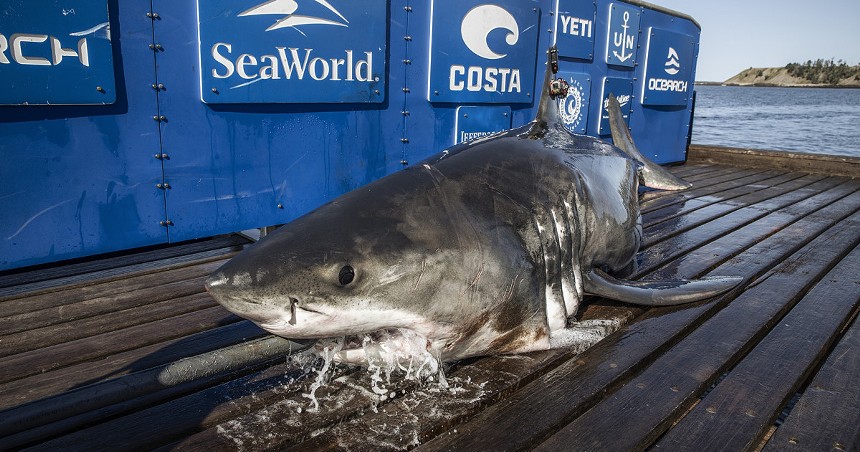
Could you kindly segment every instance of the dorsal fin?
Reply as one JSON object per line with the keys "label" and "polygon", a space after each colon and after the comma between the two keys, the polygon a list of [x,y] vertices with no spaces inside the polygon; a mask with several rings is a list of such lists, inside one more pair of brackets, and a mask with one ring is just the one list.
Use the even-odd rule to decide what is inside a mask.
{"label": "dorsal fin", "polygon": [[689,188],[693,185],[677,177],[664,168],[652,162],[641,154],[634,142],[620,109],[620,105],[614,94],[610,93],[608,101],[609,120],[613,144],[626,153],[629,157],[642,163],[643,167],[640,171],[642,183],[647,187],[665,190],[681,190]]}
{"label": "dorsal fin", "polygon": [[552,126],[561,124],[561,120],[558,103],[550,91],[554,73],[553,68],[553,56],[558,54],[554,45],[547,52],[546,68],[542,87],[541,94],[535,119],[532,122],[532,126],[528,135],[532,138],[536,138],[543,136],[544,132]]}

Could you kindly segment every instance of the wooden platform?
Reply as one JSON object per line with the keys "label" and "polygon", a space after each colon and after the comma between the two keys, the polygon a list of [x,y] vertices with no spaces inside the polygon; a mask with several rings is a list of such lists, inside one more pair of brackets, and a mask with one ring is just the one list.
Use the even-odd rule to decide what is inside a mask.
{"label": "wooden platform", "polygon": [[116,257],[105,261],[0,278],[0,450],[31,446],[41,450],[186,449],[390,450],[417,447],[422,450],[620,450],[653,448],[667,450],[860,450],[860,323],[855,319],[860,305],[860,179],[795,171],[779,166],[743,167],[693,161],[672,170],[695,184],[688,192],[649,192],[643,196],[642,207],[646,228],[638,275],[697,278],[708,275],[736,275],[745,278],[740,288],[715,300],[679,307],[646,310],[592,299],[583,318],[615,318],[626,325],[581,355],[569,350],[484,358],[461,363],[446,371],[448,387],[392,382],[378,395],[371,375],[363,370],[337,368],[331,382],[315,391],[322,407],[315,413],[307,396],[315,373],[308,374],[308,353],[292,353],[303,345],[275,338],[220,308],[202,289],[203,278],[248,242],[236,237],[151,253],[145,258]]}

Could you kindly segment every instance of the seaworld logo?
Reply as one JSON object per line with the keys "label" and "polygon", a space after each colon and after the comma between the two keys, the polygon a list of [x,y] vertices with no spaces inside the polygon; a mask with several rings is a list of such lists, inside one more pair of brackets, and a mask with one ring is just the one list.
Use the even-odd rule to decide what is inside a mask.
{"label": "seaworld logo", "polygon": [[[226,79],[237,75],[242,82],[230,88],[238,88],[263,80],[295,80],[361,82],[374,82],[373,51],[358,51],[351,49],[338,50],[333,54],[313,48],[292,47],[274,45],[270,51],[252,52],[242,48],[254,43],[254,41],[243,40],[245,45],[217,40],[209,49],[210,58],[216,63],[211,70],[211,76],[216,79]],[[240,12],[237,17],[273,15],[282,16],[264,30],[267,32],[284,28],[291,28],[306,36],[298,27],[312,25],[324,25],[348,28],[349,20],[326,0],[312,0],[331,13],[331,18],[317,17],[303,13],[310,7],[299,10],[300,4],[295,0],[270,0]],[[309,5],[311,1],[304,1],[301,5]]]}
{"label": "seaworld logo", "polygon": [[346,27],[349,22],[341,13],[325,0],[313,0],[317,3],[321,5],[330,11],[340,19],[340,21],[328,19],[301,14],[295,14],[299,6],[295,0],[270,0],[243,11],[236,16],[240,17],[258,15],[277,15],[284,16],[266,29],[267,32],[273,30],[281,28],[290,27],[303,34],[297,27],[304,25],[330,25]]}
{"label": "seaworld logo", "polygon": [[[463,42],[472,53],[486,60],[497,60],[506,57],[508,53],[498,53],[490,48],[488,41],[490,33],[498,29],[506,30],[505,42],[510,46],[514,46],[519,42],[520,32],[516,19],[510,12],[498,5],[482,4],[473,8],[466,13],[462,20],[460,29]],[[454,64],[450,66],[449,75],[449,90],[456,91],[517,92],[521,91],[520,69],[502,67]]]}

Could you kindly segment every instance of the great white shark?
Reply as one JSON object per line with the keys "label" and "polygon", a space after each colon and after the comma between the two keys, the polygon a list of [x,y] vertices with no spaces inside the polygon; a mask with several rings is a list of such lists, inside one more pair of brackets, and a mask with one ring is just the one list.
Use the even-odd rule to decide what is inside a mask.
{"label": "great white shark", "polygon": [[[251,320],[273,334],[293,339],[310,339],[360,335],[384,331],[405,333],[426,340],[427,351],[445,361],[490,354],[525,352],[569,345],[577,330],[568,323],[587,293],[645,306],[673,305],[706,299],[731,289],[740,279],[724,276],[699,280],[627,280],[643,235],[638,200],[639,185],[661,189],[684,189],[690,185],[644,157],[635,146],[614,96],[608,101],[613,146],[592,137],[572,134],[561,123],[556,100],[549,90],[551,72],[548,68],[536,119],[524,126],[452,147],[417,164],[348,193],[287,224],[235,256],[207,279],[206,288],[226,309]],[[360,348],[345,348],[336,357],[342,361],[363,362],[368,359]]]}

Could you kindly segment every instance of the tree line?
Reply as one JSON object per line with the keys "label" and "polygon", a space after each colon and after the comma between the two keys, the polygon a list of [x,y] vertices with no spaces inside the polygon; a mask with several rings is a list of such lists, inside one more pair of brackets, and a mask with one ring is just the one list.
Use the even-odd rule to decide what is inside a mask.
{"label": "tree line", "polygon": [[853,76],[854,80],[860,80],[860,65],[855,66],[851,66],[841,59],[836,61],[832,58],[828,60],[824,59],[808,60],[804,63],[789,63],[785,67],[790,75],[807,80],[812,83],[817,84],[828,84],[833,85],[837,84],[842,80]]}

